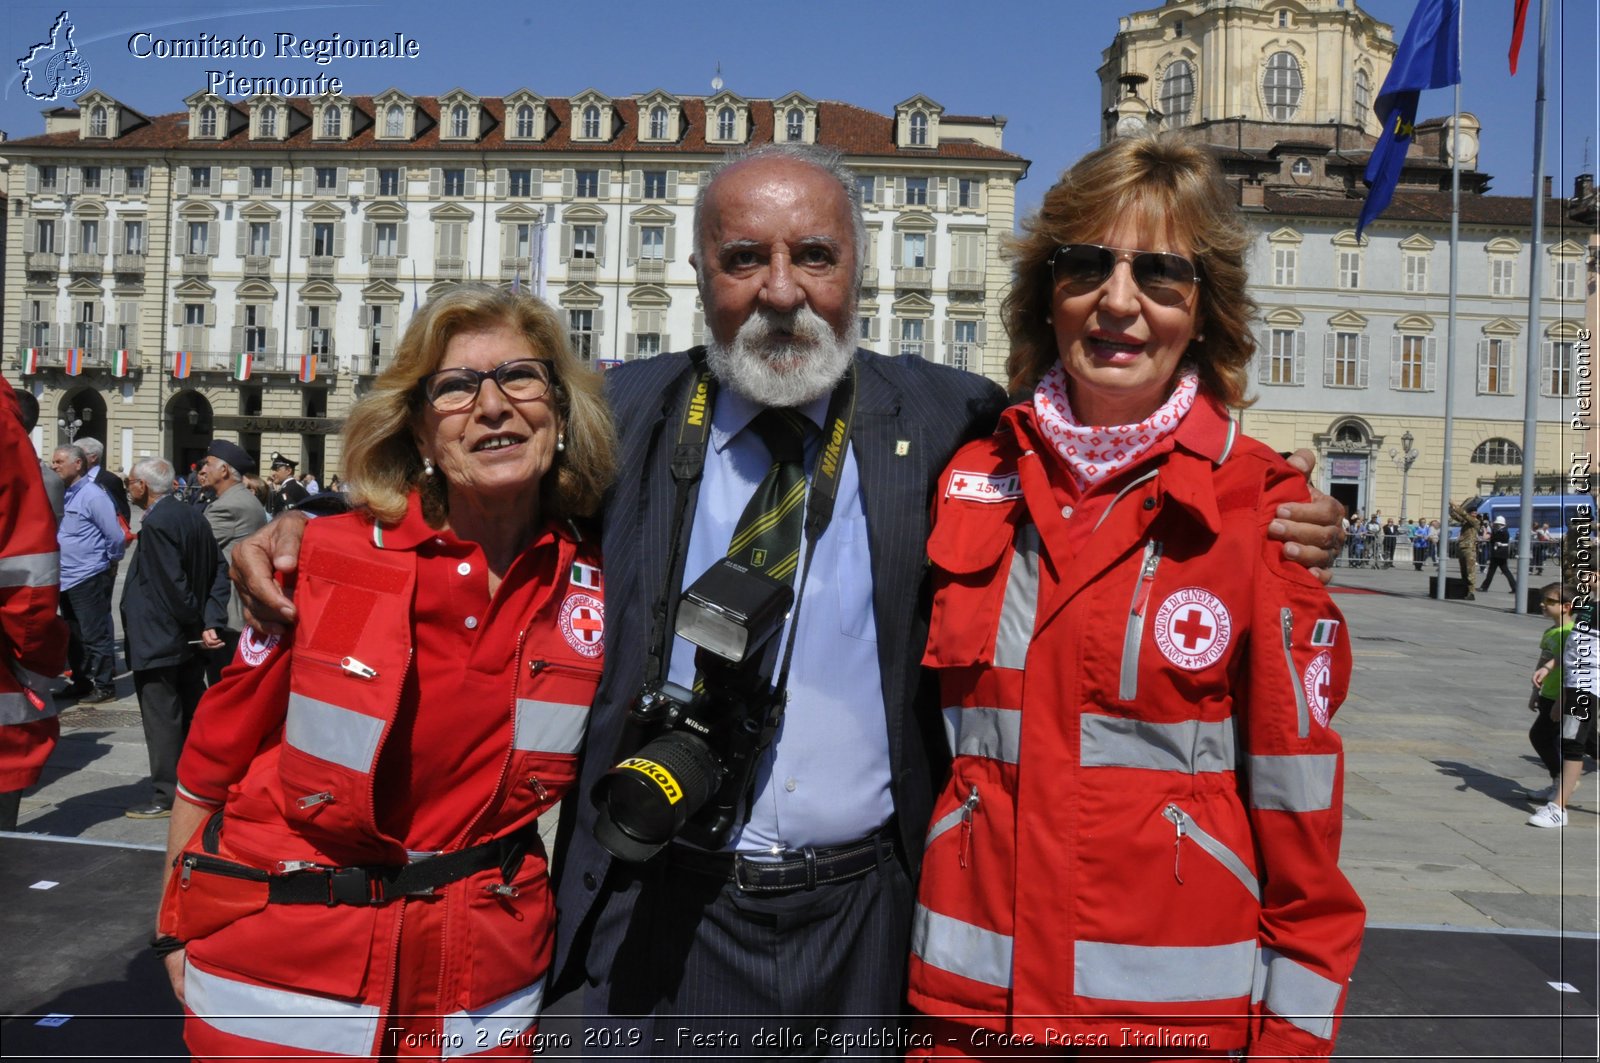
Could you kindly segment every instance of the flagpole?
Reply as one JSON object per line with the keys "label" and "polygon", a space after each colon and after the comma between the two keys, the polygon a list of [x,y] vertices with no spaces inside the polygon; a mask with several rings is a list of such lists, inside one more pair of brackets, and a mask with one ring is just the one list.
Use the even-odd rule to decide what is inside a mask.
{"label": "flagpole", "polygon": [[[1459,79],[1454,87],[1452,135],[1452,197],[1446,351],[1444,381],[1445,396],[1442,471],[1442,494],[1435,597],[1439,600],[1445,600],[1447,586],[1446,563],[1448,549],[1452,493],[1454,420],[1454,383],[1457,337],[1457,303],[1459,276],[1459,229],[1461,149],[1460,127],[1461,105],[1461,84]],[[1458,21],[1457,55],[1464,53],[1465,0]]]}
{"label": "flagpole", "polygon": [[1517,587],[1525,591],[1513,606],[1516,613],[1526,613],[1528,571],[1533,530],[1531,526],[1537,434],[1537,411],[1540,377],[1541,270],[1545,197],[1543,152],[1546,103],[1546,61],[1548,34],[1548,1],[1539,0],[1539,35],[1534,126],[1533,199],[1525,387],[1520,522],[1517,550]]}

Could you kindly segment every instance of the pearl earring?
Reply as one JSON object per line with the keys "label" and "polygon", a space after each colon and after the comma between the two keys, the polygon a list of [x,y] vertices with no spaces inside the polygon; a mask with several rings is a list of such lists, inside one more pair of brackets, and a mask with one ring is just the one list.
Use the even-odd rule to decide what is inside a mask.
{"label": "pearl earring", "polygon": [[423,467],[424,475],[430,477],[435,474],[435,467],[431,458],[423,457]]}
{"label": "pearl earring", "polygon": [[564,435],[559,437],[555,448],[557,452],[564,452],[565,448]]}

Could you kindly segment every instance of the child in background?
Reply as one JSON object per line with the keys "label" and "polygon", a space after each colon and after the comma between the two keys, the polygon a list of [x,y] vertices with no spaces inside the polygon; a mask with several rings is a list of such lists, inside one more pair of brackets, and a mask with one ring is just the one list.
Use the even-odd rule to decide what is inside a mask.
{"label": "child in background", "polygon": [[1568,821],[1567,805],[1581,778],[1584,755],[1595,756],[1596,703],[1600,688],[1600,660],[1600,641],[1597,637],[1592,573],[1585,573],[1586,581],[1581,583],[1571,609],[1573,623],[1565,639],[1561,659],[1562,701],[1550,710],[1551,719],[1560,723],[1562,770],[1559,789],[1554,798],[1531,816],[1528,823],[1542,828],[1563,828]]}
{"label": "child in background", "polygon": [[1563,672],[1561,662],[1566,639],[1573,625],[1571,590],[1560,581],[1542,587],[1540,601],[1544,616],[1554,624],[1541,635],[1538,663],[1533,677],[1534,691],[1529,707],[1535,711],[1535,717],[1528,733],[1529,742],[1549,773],[1550,785],[1541,789],[1528,791],[1528,797],[1542,805],[1554,801],[1560,793],[1561,769],[1561,731],[1558,707],[1561,701]]}

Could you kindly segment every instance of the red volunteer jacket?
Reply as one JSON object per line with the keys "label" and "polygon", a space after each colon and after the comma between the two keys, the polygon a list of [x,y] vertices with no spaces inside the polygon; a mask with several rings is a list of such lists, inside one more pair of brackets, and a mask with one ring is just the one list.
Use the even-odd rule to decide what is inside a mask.
{"label": "red volunteer jacket", "polygon": [[48,685],[64,668],[68,634],[65,622],[58,617],[59,561],[55,522],[31,442],[23,430],[11,385],[0,377],[0,794],[33,787],[59,735],[59,723]]}
{"label": "red volunteer jacket", "polygon": [[[384,530],[355,514],[314,521],[306,530],[294,597],[300,615],[293,644],[245,636],[238,660],[202,705],[179,767],[184,796],[205,803],[224,803],[223,855],[272,872],[299,861],[325,866],[405,864],[406,848],[378,827],[375,770],[391,733],[412,663],[411,605],[418,558],[412,549],[384,543]],[[261,1041],[283,1054],[376,1054],[393,998],[406,900],[369,907],[272,904],[188,945],[186,997],[193,1018],[185,1035],[198,1056],[262,1052]],[[596,639],[588,657],[561,627],[578,607],[596,631],[602,607],[597,548],[552,527],[530,549],[552,555],[537,564],[553,578],[540,589],[504,675],[509,743],[492,796],[483,808],[460,810],[468,827],[445,851],[477,845],[526,827],[570,789],[601,662]],[[518,1045],[539,1012],[552,943],[554,914],[542,846],[532,847],[511,883],[516,892],[489,889],[502,881],[494,868],[444,886],[438,1002],[444,1017],[439,1046],[447,1056]],[[433,711],[468,711],[481,707],[432,705]],[[448,790],[429,797],[444,802],[462,799]]]}
{"label": "red volunteer jacket", "polygon": [[1338,867],[1342,801],[1342,745],[1328,722],[1347,692],[1350,656],[1343,620],[1314,575],[1283,559],[1264,531],[1279,504],[1305,498],[1304,480],[1258,442],[1243,438],[1222,408],[1202,395],[1181,427],[1140,464],[1065,509],[1093,530],[1063,520],[1065,470],[1035,427],[1031,405],[1011,407],[994,435],[960,450],[944,476],[929,546],[937,586],[925,665],[938,670],[955,761],[928,830],[910,966],[910,1000],[920,1010],[1044,1043],[1101,1035],[1122,1046],[1125,1027],[1152,1039],[1132,1043],[1316,1056],[1330,1053],[1364,925],[1364,908]]}

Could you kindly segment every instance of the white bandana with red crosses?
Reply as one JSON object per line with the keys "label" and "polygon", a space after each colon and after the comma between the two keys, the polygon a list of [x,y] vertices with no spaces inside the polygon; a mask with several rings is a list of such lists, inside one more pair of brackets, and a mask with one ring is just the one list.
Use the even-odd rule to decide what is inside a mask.
{"label": "white bandana with red crosses", "polygon": [[1068,400],[1066,370],[1058,363],[1041,380],[1034,393],[1034,410],[1040,429],[1084,487],[1095,485],[1132,466],[1157,442],[1175,431],[1192,406],[1198,390],[1198,374],[1193,365],[1186,362],[1180,368],[1178,383],[1165,403],[1141,423],[1117,426],[1083,426],[1076,420]]}

